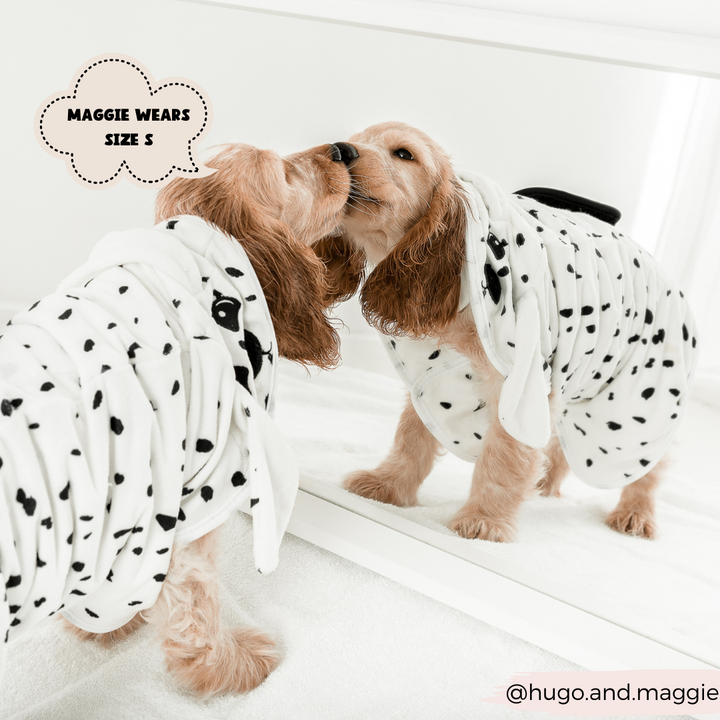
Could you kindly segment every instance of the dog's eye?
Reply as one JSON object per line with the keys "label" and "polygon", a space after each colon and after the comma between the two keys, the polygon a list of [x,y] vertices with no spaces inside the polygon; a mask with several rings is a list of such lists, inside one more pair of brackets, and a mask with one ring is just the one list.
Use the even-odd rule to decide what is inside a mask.
{"label": "dog's eye", "polygon": [[407,150],[403,148],[395,150],[393,154],[401,159],[406,160],[412,160],[414,159],[411,153]]}

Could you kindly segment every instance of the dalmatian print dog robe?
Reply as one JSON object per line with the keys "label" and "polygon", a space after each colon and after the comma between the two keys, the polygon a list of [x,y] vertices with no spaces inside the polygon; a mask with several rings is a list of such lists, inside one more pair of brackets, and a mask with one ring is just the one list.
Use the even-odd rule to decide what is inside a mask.
{"label": "dalmatian print dog robe", "polygon": [[298,474],[292,453],[271,418],[277,342],[262,289],[242,247],[196,217],[182,217],[151,229],[109,234],[96,246],[88,262],[51,294],[12,320],[0,338],[0,585],[0,655],[6,642],[44,617],[60,611],[77,626],[92,632],[108,632],[128,622],[137,612],[154,604],[168,569],[173,544],[190,542],[218,526],[248,500],[252,509],[255,564],[261,572],[273,571],[297,490]]}
{"label": "dalmatian print dog robe", "polygon": [[[694,320],[684,296],[643,249],[609,225],[581,212],[553,209],[525,196],[507,194],[494,182],[472,173],[459,174],[470,203],[460,309],[470,305],[482,345],[494,367],[505,377],[499,401],[499,420],[510,435],[530,447],[545,447],[551,436],[550,392],[562,408],[555,429],[572,471],[590,485],[603,488],[622,487],[647,474],[662,457],[677,427],[697,360]],[[413,405],[428,429],[446,449],[473,463],[480,454],[488,421],[469,359],[431,339],[384,338],[392,360],[411,393]]]}

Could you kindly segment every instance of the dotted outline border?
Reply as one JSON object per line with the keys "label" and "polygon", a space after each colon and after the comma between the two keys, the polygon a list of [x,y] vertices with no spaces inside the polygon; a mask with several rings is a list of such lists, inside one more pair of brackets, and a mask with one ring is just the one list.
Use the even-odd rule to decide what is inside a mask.
{"label": "dotted outline border", "polygon": [[[76,82],[71,96],[65,95],[55,98],[44,108],[39,120],[38,129],[43,140],[50,149],[59,154],[69,156],[73,170],[77,176],[85,182],[92,185],[101,185],[113,182],[120,174],[124,168],[136,181],[147,184],[160,183],[167,179],[173,171],[178,170],[182,172],[201,172],[192,159],[192,143],[205,131],[208,120],[208,109],[206,101],[202,95],[196,88],[181,82],[172,82],[159,86],[154,92],[149,79],[143,70],[134,63],[119,57],[109,57],[94,62],[85,69]],[[120,62],[130,66],[141,74],[148,87],[151,97],[166,87],[175,86],[185,87],[196,93],[203,105],[205,115],[200,131],[188,141],[188,153],[193,170],[185,170],[174,165],[163,177],[153,180],[145,180],[133,173],[126,160],[122,161],[117,171],[108,179],[101,181],[90,180],[79,173],[74,161],[74,153],[60,150],[54,147],[45,136],[43,129],[43,119],[48,109],[55,103],[65,99],[75,99],[79,84],[85,74],[95,67],[106,62]]]}

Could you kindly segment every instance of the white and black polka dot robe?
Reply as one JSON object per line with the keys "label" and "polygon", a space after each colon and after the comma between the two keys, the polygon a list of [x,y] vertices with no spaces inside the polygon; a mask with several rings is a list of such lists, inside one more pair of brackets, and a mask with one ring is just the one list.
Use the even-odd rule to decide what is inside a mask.
{"label": "white and black polka dot robe", "polygon": [[271,418],[277,344],[262,289],[241,245],[194,217],[182,217],[150,229],[109,234],[96,246],[88,262],[52,294],[12,320],[0,339],[0,611],[0,657],[6,641],[57,610],[83,630],[107,633],[154,604],[168,569],[173,544],[189,542],[216,528],[248,499],[253,513],[255,563],[262,572],[271,571],[277,563],[278,547],[296,496],[298,473],[292,453]]}
{"label": "white and black polka dot robe", "polygon": [[[696,362],[695,325],[686,299],[645,250],[607,224],[585,214],[550,208],[532,199],[505,193],[497,184],[473,173],[459,174],[470,203],[465,264],[462,273],[461,308],[470,305],[482,345],[494,367],[505,377],[499,401],[499,421],[511,436],[530,447],[543,448],[551,438],[550,393],[561,407],[555,429],[572,471],[590,485],[606,488],[625,486],[646,474],[661,459],[678,425]],[[433,339],[384,338],[395,366],[410,390],[413,405],[426,426],[446,449],[473,463],[480,454],[489,419],[470,360]]]}

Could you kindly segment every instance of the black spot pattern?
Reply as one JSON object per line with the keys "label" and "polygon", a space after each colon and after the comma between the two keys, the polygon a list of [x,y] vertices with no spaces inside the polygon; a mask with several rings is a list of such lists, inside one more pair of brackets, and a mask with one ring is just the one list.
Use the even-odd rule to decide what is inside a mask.
{"label": "black spot pattern", "polygon": [[487,289],[494,303],[498,305],[501,297],[502,288],[497,274],[490,264],[486,263],[484,267],[485,280]]}
{"label": "black spot pattern", "polygon": [[21,504],[25,513],[29,516],[33,516],[35,511],[37,507],[37,502],[34,498],[27,495],[23,489],[18,489],[16,496],[16,501]]}
{"label": "black spot pattern", "polygon": [[111,417],[110,422],[110,427],[113,432],[118,436],[122,434],[124,430],[124,426],[121,420],[115,417]]}
{"label": "black spot pattern", "polygon": [[177,517],[172,517],[167,515],[161,514],[157,514],[156,517],[157,522],[159,523],[163,530],[168,531],[174,529],[177,523]]}

